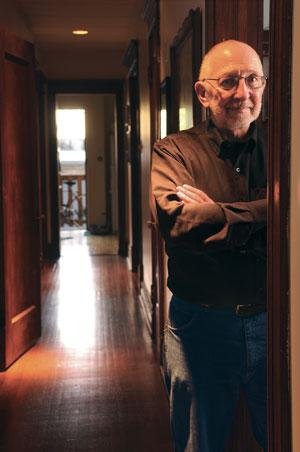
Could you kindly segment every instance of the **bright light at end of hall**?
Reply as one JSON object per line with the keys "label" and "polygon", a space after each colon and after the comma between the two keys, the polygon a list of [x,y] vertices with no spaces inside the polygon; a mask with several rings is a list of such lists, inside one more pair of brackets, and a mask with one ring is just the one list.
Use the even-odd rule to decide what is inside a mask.
{"label": "bright light at end of hall", "polygon": [[76,29],[78,30],[74,30],[71,32],[75,35],[80,36],[86,35],[88,34],[88,30],[80,29]]}

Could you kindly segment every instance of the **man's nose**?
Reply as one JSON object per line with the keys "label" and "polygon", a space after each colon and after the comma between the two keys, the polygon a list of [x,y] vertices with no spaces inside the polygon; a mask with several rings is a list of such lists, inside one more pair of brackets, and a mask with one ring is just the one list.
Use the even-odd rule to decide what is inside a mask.
{"label": "man's nose", "polygon": [[240,78],[236,89],[234,93],[234,97],[240,99],[245,99],[249,98],[250,90],[246,83],[246,81],[244,78]]}

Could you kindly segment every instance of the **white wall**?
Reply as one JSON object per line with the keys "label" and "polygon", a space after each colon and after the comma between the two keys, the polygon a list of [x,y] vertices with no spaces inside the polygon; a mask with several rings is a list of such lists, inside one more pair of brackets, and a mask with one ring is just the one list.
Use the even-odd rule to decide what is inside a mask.
{"label": "white wall", "polygon": [[293,452],[300,451],[300,366],[300,260],[300,129],[299,125],[300,115],[299,111],[300,101],[300,0],[294,0],[294,7],[293,18],[294,22],[293,31],[293,58],[292,81],[292,118],[291,171],[291,217],[290,234],[291,282],[291,357],[292,379],[292,438]]}

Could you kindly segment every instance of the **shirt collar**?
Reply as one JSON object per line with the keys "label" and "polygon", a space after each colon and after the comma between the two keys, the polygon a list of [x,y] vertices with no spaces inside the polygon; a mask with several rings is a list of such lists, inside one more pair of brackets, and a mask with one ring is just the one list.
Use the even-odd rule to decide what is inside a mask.
{"label": "shirt collar", "polygon": [[[224,158],[224,149],[226,154],[227,150],[232,147],[235,143],[223,138],[223,137],[220,131],[215,125],[211,119],[206,120],[206,126],[207,134],[208,138],[213,145],[213,147],[217,154],[220,158]],[[256,145],[258,136],[257,133],[257,125],[255,121],[250,124],[249,132],[245,141],[245,147],[244,149],[248,152],[252,152]]]}

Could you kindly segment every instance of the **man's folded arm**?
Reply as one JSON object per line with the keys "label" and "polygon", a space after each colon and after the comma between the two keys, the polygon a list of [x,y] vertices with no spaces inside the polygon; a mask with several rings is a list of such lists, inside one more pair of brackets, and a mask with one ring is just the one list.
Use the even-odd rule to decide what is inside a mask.
{"label": "man's folded arm", "polygon": [[267,199],[260,199],[255,201],[226,203],[222,202],[183,202],[178,195],[176,187],[183,184],[194,186],[195,183],[184,161],[180,159],[180,155],[174,155],[160,147],[156,147],[153,152],[152,165],[152,192],[155,198],[156,214],[164,235],[174,239],[186,239],[190,237],[199,241],[199,245],[209,245],[227,248],[236,247],[242,247],[255,232],[266,225],[267,217]]}

